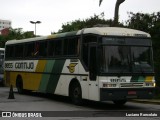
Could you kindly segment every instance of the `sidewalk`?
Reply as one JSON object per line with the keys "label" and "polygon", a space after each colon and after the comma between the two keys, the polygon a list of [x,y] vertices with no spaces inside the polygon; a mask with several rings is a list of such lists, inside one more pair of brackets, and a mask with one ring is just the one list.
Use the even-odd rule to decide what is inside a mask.
{"label": "sidewalk", "polygon": [[150,104],[159,104],[160,106],[160,99],[133,99],[135,100],[131,100],[131,102],[143,103]]}

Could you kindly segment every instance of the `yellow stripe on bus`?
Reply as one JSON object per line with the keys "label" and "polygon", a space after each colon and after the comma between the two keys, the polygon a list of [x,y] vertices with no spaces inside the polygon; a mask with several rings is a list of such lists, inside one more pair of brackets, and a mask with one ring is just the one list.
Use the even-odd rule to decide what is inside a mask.
{"label": "yellow stripe on bus", "polygon": [[153,76],[147,76],[145,80],[145,82],[152,82],[153,78]]}
{"label": "yellow stripe on bus", "polygon": [[46,38],[51,39],[58,37],[57,36],[55,33],[54,35],[50,35]]}
{"label": "yellow stripe on bus", "polygon": [[35,73],[36,72],[44,72],[44,71],[46,64],[47,60],[39,60],[37,65]]}
{"label": "yellow stripe on bus", "polygon": [[20,75],[24,76],[23,77],[25,84],[24,85],[24,89],[37,90],[38,90],[41,80],[43,74],[41,74],[42,71],[43,73],[45,68],[46,62],[46,60],[39,60],[37,66],[36,65],[36,69],[35,73],[31,73],[33,72],[29,73],[25,74],[27,75],[23,75],[26,73]]}

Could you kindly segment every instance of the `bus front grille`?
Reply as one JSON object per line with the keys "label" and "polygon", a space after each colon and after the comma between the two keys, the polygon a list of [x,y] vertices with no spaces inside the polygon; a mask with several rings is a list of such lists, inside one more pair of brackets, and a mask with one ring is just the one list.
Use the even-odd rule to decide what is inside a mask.
{"label": "bus front grille", "polygon": [[120,86],[122,88],[132,88],[139,87],[143,87],[144,84],[142,83],[121,83]]}

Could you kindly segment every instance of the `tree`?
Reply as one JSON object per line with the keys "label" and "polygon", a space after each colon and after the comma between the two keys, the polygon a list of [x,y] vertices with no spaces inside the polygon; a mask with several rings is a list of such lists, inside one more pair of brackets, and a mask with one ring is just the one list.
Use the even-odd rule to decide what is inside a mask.
{"label": "tree", "polygon": [[[88,27],[86,28],[92,27],[98,24],[101,24],[111,26],[113,24],[113,20],[109,19],[111,20],[105,20],[104,17],[104,13],[99,14],[101,15],[95,15],[91,17],[84,20],[80,20],[80,19],[70,22],[66,22],[68,23],[62,25],[62,29],[58,31],[60,32],[58,33],[62,32],[66,32],[79,30]],[[124,26],[121,24],[119,24],[119,26]]]}
{"label": "tree", "polygon": [[5,45],[5,43],[6,41],[15,39],[18,40],[28,38],[34,37],[34,34],[31,32],[24,32],[23,33],[22,28],[15,28],[17,29],[10,28],[9,30],[9,34],[5,36],[1,35],[0,36],[0,47],[4,47]]}
{"label": "tree", "polygon": [[[119,8],[120,4],[121,4],[126,0],[117,0],[115,7],[114,19],[114,23],[113,26],[117,26],[118,24],[118,20],[119,12]],[[99,6],[100,6],[103,0],[99,0]]]}

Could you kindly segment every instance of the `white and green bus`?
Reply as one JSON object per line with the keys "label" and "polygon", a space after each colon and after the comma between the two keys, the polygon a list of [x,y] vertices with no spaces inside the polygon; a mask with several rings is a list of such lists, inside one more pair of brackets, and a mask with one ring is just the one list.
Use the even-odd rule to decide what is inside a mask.
{"label": "white and green bus", "polygon": [[110,27],[93,27],[71,32],[57,34],[44,37],[39,37],[20,40],[11,40],[5,43],[5,81],[8,86],[12,85],[17,88],[19,93],[22,93],[27,90],[30,91],[35,91],[45,93],[49,93],[71,97],[74,104],[80,104],[83,99],[98,101],[112,101],[117,104],[123,104],[130,99],[148,99],[153,97],[155,85],[153,61],[152,42],[149,34],[141,31],[126,28]]}

